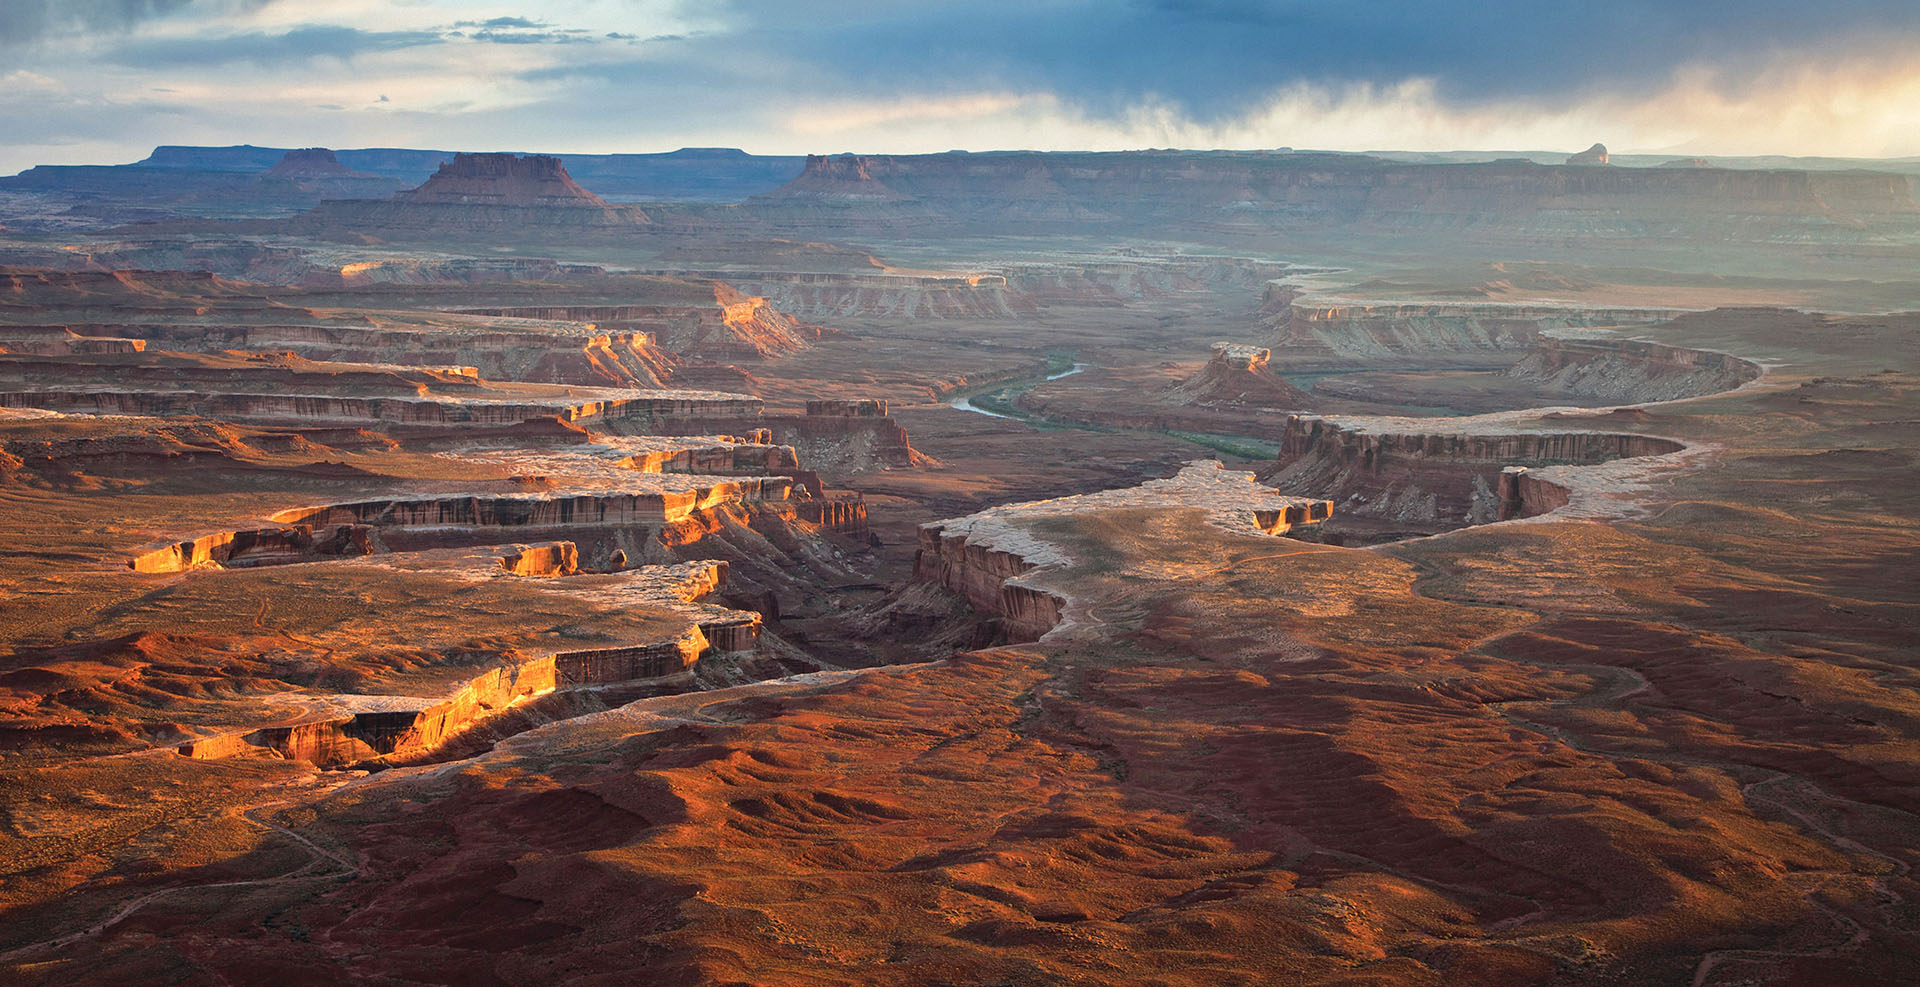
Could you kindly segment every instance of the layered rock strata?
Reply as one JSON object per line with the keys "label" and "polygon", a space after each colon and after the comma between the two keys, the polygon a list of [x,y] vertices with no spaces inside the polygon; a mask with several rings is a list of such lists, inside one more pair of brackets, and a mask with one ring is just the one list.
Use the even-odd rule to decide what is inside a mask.
{"label": "layered rock strata", "polygon": [[[676,474],[644,474],[630,477],[626,489],[565,488],[518,494],[484,493],[391,498],[285,510],[268,519],[274,526],[215,533],[151,548],[129,559],[128,567],[142,573],[172,573],[207,567],[248,567],[306,562],[381,553],[516,542],[585,528],[612,537],[624,532],[636,548],[649,537],[674,546],[699,541],[714,513],[731,507],[772,508],[783,515],[823,522],[843,519],[792,504],[798,483],[791,477],[731,477],[721,481]],[[864,529],[864,504],[854,519],[851,510],[843,521],[850,529]],[[602,555],[628,550],[608,544],[599,547]]]}
{"label": "layered rock strata", "polygon": [[462,309],[459,314],[590,324],[598,330],[616,335],[642,335],[676,354],[715,360],[766,359],[805,349],[819,339],[822,329],[799,321],[761,296],[747,295],[726,282],[711,282],[712,304],[520,305]]}
{"label": "layered rock strata", "polygon": [[1365,360],[1373,369],[1458,360],[1484,361],[1489,355],[1530,350],[1541,344],[1543,334],[1555,330],[1662,323],[1680,312],[1676,309],[1630,308],[1583,308],[1520,304],[1395,303],[1387,304],[1346,303],[1323,299],[1303,299],[1294,290],[1275,285],[1262,306],[1262,323],[1271,331],[1271,345],[1290,361]]}
{"label": "layered rock strata", "polygon": [[546,400],[476,396],[408,398],[390,397],[345,397],[323,394],[258,393],[205,393],[190,391],[132,391],[102,388],[0,391],[0,408],[32,408],[79,413],[161,416],[191,415],[250,420],[345,421],[426,425],[513,424],[553,416],[569,422],[719,418],[758,415],[760,399],[710,391],[660,391],[605,389],[596,400]]}
{"label": "layered rock strata", "polygon": [[658,639],[619,646],[552,653],[487,669],[442,698],[381,695],[340,695],[321,699],[322,712],[296,723],[264,727],[250,732],[199,739],[179,746],[181,756],[209,760],[258,751],[323,767],[339,767],[427,753],[488,716],[557,690],[674,676],[689,670],[705,653],[750,651],[759,645],[760,615],[708,605],[698,602],[727,585],[726,562],[696,562],[670,566],[649,566],[618,575],[618,586],[598,591],[617,593],[631,607],[655,609],[682,617],[686,623]]}
{"label": "layered rock strata", "polygon": [[1763,368],[1752,362],[1727,354],[1639,340],[1580,340],[1545,336],[1533,352],[1506,371],[1507,375],[1532,383],[1543,390],[1622,403],[1645,403],[1699,396],[1735,388],[1761,377]]}
{"label": "layered rock strata", "polygon": [[[1684,443],[1663,437],[1594,430],[1542,430],[1543,423],[1510,414],[1453,419],[1289,417],[1277,465],[1264,473],[1268,481],[1333,499],[1347,513],[1410,524],[1452,527],[1544,513],[1571,507],[1577,489],[1592,493],[1582,512],[1601,514],[1620,508],[1616,494],[1631,494],[1639,471],[1672,464],[1692,450]],[[1591,468],[1630,459],[1640,465],[1608,471]],[[1556,484],[1569,489],[1563,494],[1549,494],[1541,484]],[[1508,467],[1528,467],[1524,474],[1507,473]]]}

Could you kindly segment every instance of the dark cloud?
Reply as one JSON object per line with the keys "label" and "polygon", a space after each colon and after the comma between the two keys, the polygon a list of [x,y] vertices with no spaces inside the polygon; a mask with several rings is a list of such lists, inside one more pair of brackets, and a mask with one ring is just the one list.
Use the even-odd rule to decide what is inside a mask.
{"label": "dark cloud", "polygon": [[444,36],[434,31],[372,32],[337,26],[300,27],[281,34],[254,32],[213,37],[139,41],[120,46],[107,56],[113,61],[135,67],[165,67],[202,64],[211,65],[247,62],[268,65],[319,58],[350,60],[361,55],[441,43]]}
{"label": "dark cloud", "polygon": [[817,0],[734,0],[724,9],[738,30],[707,42],[734,52],[756,49],[812,65],[867,93],[996,87],[1050,91],[1094,112],[1115,112],[1149,98],[1165,99],[1201,120],[1233,116],[1289,83],[1393,83],[1415,76],[1435,79],[1443,99],[1472,100],[1551,96],[1586,91],[1647,92],[1664,86],[1680,66],[1700,64],[1724,73],[1726,85],[1736,86],[1781,50],[1842,52],[1901,38],[1909,51],[1920,34],[1920,4],[1912,0],[1859,0],[1823,5],[1794,0],[1624,0],[1559,4],[1506,0],[1461,4],[1414,0],[1084,0],[977,0],[962,7],[879,2],[854,15]]}
{"label": "dark cloud", "polygon": [[0,5],[0,45],[18,45],[33,42],[48,36],[87,32],[124,31],[142,21],[182,10],[192,5],[193,0],[5,0]]}

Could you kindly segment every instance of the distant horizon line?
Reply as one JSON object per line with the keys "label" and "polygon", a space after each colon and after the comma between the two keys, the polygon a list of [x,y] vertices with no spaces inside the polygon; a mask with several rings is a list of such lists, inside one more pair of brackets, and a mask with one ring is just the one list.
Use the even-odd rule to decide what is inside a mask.
{"label": "distant horizon line", "polygon": [[[1361,150],[1285,146],[1263,147],[1145,147],[1123,148],[955,148],[938,151],[873,151],[841,150],[826,152],[764,153],[727,145],[685,145],[665,151],[556,151],[520,148],[472,148],[388,145],[349,147],[329,145],[221,144],[168,144],[154,145],[144,158],[132,161],[78,164],[37,163],[27,167],[135,167],[166,149],[218,151],[252,150],[274,152],[321,148],[336,153],[399,151],[460,154],[500,153],[585,158],[661,156],[694,152],[728,152],[756,158],[856,157],[927,157],[947,155],[1187,153],[1199,154],[1318,154],[1357,157],[1392,155],[1435,158],[1473,156],[1528,158],[1535,156],[1571,156],[1585,150],[1489,148],[1458,148],[1441,151],[1376,148]],[[1920,155],[1869,157],[1844,155],[1767,153],[1727,154],[1665,150],[1607,150],[1611,158],[1660,158],[1668,160],[1813,160],[1907,163],[1920,162]]]}

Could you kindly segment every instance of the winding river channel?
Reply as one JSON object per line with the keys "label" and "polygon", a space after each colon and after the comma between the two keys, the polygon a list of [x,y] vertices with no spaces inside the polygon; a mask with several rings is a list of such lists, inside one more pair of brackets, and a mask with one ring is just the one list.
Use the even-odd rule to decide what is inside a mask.
{"label": "winding river channel", "polygon": [[981,408],[972,403],[972,398],[989,393],[1005,393],[1010,403],[1020,394],[1042,383],[1059,379],[1081,373],[1086,367],[1087,363],[1075,362],[1069,369],[1027,381],[996,385],[952,398],[948,403],[953,409],[985,415],[989,417],[1018,420],[1013,416]]}

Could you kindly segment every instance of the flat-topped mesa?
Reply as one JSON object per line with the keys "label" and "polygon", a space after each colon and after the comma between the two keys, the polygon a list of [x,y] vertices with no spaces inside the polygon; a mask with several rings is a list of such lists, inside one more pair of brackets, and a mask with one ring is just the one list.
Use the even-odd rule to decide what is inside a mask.
{"label": "flat-topped mesa", "polygon": [[612,646],[551,653],[490,668],[440,698],[393,695],[337,695],[323,698],[325,712],[298,723],[266,727],[247,733],[204,738],[178,746],[180,756],[213,760],[257,751],[322,767],[370,766],[428,754],[488,717],[544,695],[571,688],[683,676],[705,655],[751,651],[759,647],[761,615],[700,602],[726,586],[729,566],[724,561],[701,561],[648,567],[596,578],[615,582],[599,591],[615,594],[627,609],[650,610],[682,620],[662,630],[655,639]]}
{"label": "flat-topped mesa", "polygon": [[870,418],[889,416],[889,401],[877,399],[826,399],[806,401],[805,412],[808,416],[831,417],[863,417]]}
{"label": "flat-topped mesa", "polygon": [[538,155],[523,157],[505,153],[459,154],[421,185],[388,199],[328,199],[305,213],[272,224],[275,229],[328,238],[358,236],[374,230],[389,238],[433,240],[509,229],[519,238],[576,238],[582,236],[616,236],[652,221],[639,207],[611,205],[574,182],[556,157]]}
{"label": "flat-topped mesa", "polygon": [[577,184],[567,173],[559,158],[545,155],[518,156],[510,153],[457,153],[453,161],[442,164],[437,172],[419,187],[400,194],[397,199],[415,203],[557,207],[608,208],[607,202]]}
{"label": "flat-topped mesa", "polygon": [[1038,640],[1059,624],[1069,601],[1033,584],[1030,577],[1036,570],[1069,566],[1073,561],[1065,550],[1034,533],[1032,523],[1043,519],[1093,515],[1112,510],[1201,510],[1213,526],[1240,534],[1279,535],[1299,526],[1322,523],[1332,514],[1330,501],[1287,495],[1258,482],[1252,473],[1228,470],[1215,460],[1191,462],[1174,476],[1133,487],[997,507],[960,518],[924,524],[919,528],[914,578],[937,583],[965,597],[978,612],[998,618],[1005,636],[1014,642]]}
{"label": "flat-topped mesa", "polygon": [[338,161],[333,151],[327,148],[314,147],[289,150],[274,166],[263,173],[263,177],[293,179],[316,178],[378,178],[379,176],[357,171]]}

